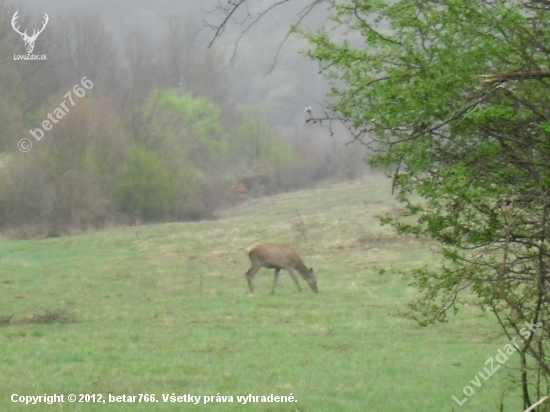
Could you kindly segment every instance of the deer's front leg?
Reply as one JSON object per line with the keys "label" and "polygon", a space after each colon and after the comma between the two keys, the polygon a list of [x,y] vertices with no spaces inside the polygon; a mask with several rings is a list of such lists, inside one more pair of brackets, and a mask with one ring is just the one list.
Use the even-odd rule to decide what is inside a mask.
{"label": "deer's front leg", "polygon": [[288,271],[290,275],[294,281],[299,291],[302,292],[301,288],[298,281],[293,269],[289,268]]}
{"label": "deer's front leg", "polygon": [[277,281],[279,277],[280,271],[282,269],[275,269],[274,276],[274,280],[271,292],[270,293],[270,294],[274,294],[275,290],[275,288]]}

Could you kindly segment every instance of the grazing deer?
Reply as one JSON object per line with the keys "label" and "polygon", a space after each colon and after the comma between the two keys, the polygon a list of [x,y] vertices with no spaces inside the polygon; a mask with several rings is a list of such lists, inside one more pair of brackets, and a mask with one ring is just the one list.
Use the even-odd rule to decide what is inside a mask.
{"label": "grazing deer", "polygon": [[295,274],[294,270],[297,270],[306,281],[314,292],[318,293],[318,288],[313,269],[308,269],[294,250],[286,246],[282,245],[263,243],[255,243],[245,250],[250,259],[252,264],[251,268],[245,274],[248,284],[250,293],[254,293],[254,289],[252,284],[252,280],[257,271],[262,267],[275,269],[273,286],[270,294],[274,293],[279,274],[282,269],[287,270],[301,293],[301,289]]}

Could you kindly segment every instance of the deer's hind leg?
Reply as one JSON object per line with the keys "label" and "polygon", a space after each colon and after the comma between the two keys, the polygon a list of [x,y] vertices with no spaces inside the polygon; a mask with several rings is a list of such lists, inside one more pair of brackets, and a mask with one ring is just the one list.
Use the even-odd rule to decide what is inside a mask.
{"label": "deer's hind leg", "polygon": [[257,272],[261,267],[261,264],[260,266],[256,265],[253,264],[251,268],[246,272],[245,276],[246,276],[249,289],[249,291],[252,295],[254,292],[254,288],[252,282],[253,277],[254,277]]}

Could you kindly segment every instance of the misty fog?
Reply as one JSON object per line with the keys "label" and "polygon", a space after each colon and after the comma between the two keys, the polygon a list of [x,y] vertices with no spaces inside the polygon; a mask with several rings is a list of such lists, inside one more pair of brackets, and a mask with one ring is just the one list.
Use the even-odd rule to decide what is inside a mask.
{"label": "misty fog", "polygon": [[[1,32],[1,86],[0,147],[3,155],[0,196],[1,229],[12,229],[21,234],[53,235],[107,224],[213,218],[221,208],[258,196],[309,187],[320,181],[354,179],[369,171],[362,161],[366,150],[358,144],[348,144],[351,138],[342,127],[306,123],[305,107],[312,107],[313,113],[321,115],[329,88],[314,62],[304,55],[308,44],[296,35],[287,36],[307,2],[295,1],[272,9],[255,23],[249,24],[266,5],[252,1],[248,10],[252,18],[241,24],[246,16],[238,14],[212,44],[216,32],[212,28],[225,18],[216,8],[216,2],[171,0],[119,2],[101,1],[26,1],[0,2]],[[19,26],[29,34],[41,27],[48,15],[47,25],[37,38],[32,54],[45,55],[47,60],[15,60],[17,55],[25,55],[25,43],[10,24],[17,9]],[[327,23],[325,10],[315,9],[299,23],[314,30]],[[64,110],[63,101],[76,86],[86,94]],[[21,139],[28,139],[33,147],[27,151],[17,147]],[[85,78],[94,85],[88,91],[79,85]]]}

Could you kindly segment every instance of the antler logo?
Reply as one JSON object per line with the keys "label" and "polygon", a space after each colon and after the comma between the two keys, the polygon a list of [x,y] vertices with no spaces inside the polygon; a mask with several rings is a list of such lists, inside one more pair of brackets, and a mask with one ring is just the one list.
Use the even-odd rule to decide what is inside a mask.
{"label": "antler logo", "polygon": [[17,18],[19,17],[17,10],[12,19],[11,23],[14,30],[21,35],[22,38],[25,42],[25,46],[27,53],[31,54],[34,48],[35,42],[40,33],[44,30],[49,20],[48,14],[44,13],[44,20],[42,28],[39,30],[34,30],[32,35],[30,36],[27,35],[26,30],[22,33],[19,29],[20,26],[15,26]]}

